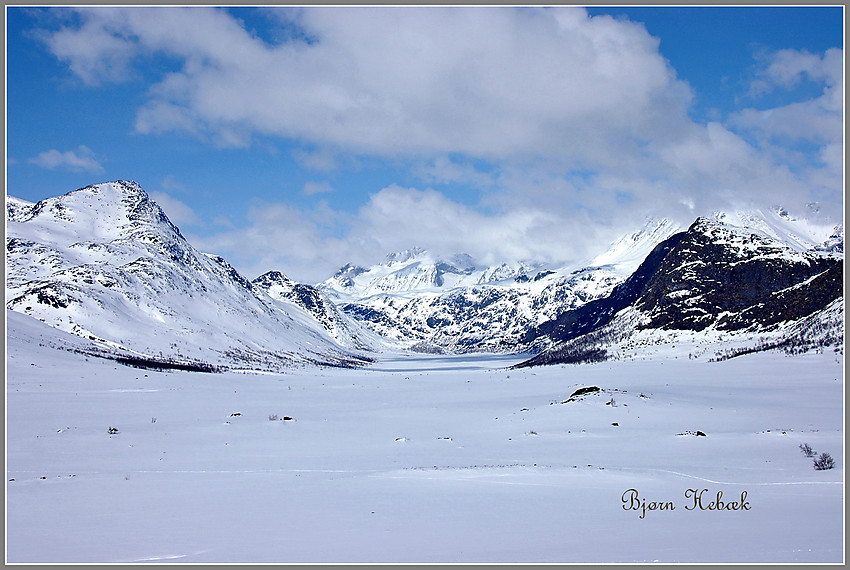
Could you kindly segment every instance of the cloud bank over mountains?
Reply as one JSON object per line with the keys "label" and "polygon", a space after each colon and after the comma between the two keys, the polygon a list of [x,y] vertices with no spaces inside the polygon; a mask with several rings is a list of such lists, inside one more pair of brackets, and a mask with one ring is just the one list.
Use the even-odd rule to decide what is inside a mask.
{"label": "cloud bank over mountains", "polygon": [[[318,280],[343,261],[362,261],[413,245],[444,252],[466,251],[481,258],[564,260],[581,254],[596,240],[611,239],[650,212],[687,221],[718,208],[778,204],[802,213],[811,200],[839,206],[843,195],[843,51],[835,48],[821,54],[790,50],[763,54],[755,64],[749,96],[736,111],[710,122],[695,122],[690,113],[698,93],[681,80],[643,24],[604,16],[590,17],[584,8],[332,8],[264,9],[263,30],[232,12],[209,8],[81,8],[62,12],[61,20],[40,33],[45,45],[87,86],[143,80],[146,86],[135,113],[135,133],[143,135],[183,134],[221,148],[248,147],[269,138],[296,142],[299,161],[330,173],[344,160],[384,160],[407,165],[418,182],[369,189],[369,197],[359,208],[347,211],[334,207],[336,185],[318,180],[302,187],[303,194],[320,200],[312,211],[283,202],[254,205],[244,226],[217,232],[198,232],[198,244],[231,255],[241,270],[260,272],[279,265],[301,280]],[[777,107],[759,106],[766,94],[794,89],[803,84],[815,86],[818,95]],[[479,198],[473,202],[443,188],[455,183],[476,189]],[[275,236],[253,246],[253,238]],[[178,215],[191,221],[191,210]]]}

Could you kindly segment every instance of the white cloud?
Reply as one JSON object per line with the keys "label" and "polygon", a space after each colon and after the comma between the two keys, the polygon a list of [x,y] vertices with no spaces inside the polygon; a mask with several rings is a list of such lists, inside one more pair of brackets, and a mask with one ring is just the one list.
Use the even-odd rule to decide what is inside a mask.
{"label": "white cloud", "polygon": [[758,94],[779,88],[788,89],[795,87],[805,79],[824,86],[822,96],[764,110],[745,109],[730,117],[730,125],[754,133],[763,140],[778,139],[789,141],[807,140],[822,144],[841,142],[843,134],[844,87],[843,82],[843,50],[834,48],[825,52],[823,56],[792,50],[783,50],[776,53],[754,82],[752,91]]}
{"label": "white cloud", "polygon": [[372,195],[367,203],[354,216],[336,211],[324,202],[309,210],[300,210],[285,204],[258,204],[250,209],[247,227],[224,231],[210,236],[191,236],[191,240],[201,249],[224,254],[242,273],[253,277],[271,269],[277,269],[300,281],[317,282],[327,278],[342,265],[349,262],[366,265],[378,262],[389,252],[398,251],[417,245],[440,255],[468,253],[481,263],[488,264],[531,259],[556,263],[586,259],[601,252],[594,249],[619,237],[619,228],[597,224],[590,228],[589,215],[572,213],[570,220],[535,208],[518,209],[504,213],[482,214],[435,191],[390,186]]}
{"label": "white cloud", "polygon": [[790,89],[802,82],[805,75],[809,81],[824,82],[831,86],[835,85],[842,81],[843,61],[843,49],[833,48],[826,51],[823,56],[803,51],[788,49],[780,50],[762,59],[769,63],[759,73],[757,78],[752,82],[750,92],[754,95],[760,95],[778,88]]}
{"label": "white cloud", "polygon": [[201,221],[190,206],[179,200],[178,200],[163,192],[151,191],[149,195],[163,210],[171,221],[178,226],[191,226],[201,224]]}
{"label": "white cloud", "polygon": [[[767,109],[744,109],[730,116],[728,122],[729,127],[753,139],[760,152],[754,158],[763,162],[772,161],[774,171],[758,178],[759,182],[767,182],[769,178],[775,179],[774,187],[786,205],[809,200],[823,200],[835,207],[843,204],[843,160],[844,120],[843,49],[832,48],[820,55],[794,50],[780,50],[765,61],[766,65],[753,83],[752,93],[759,95],[778,89],[793,89],[806,80],[822,87],[822,95]],[[751,149],[748,155],[756,155]],[[816,150],[804,150],[808,147]]]}
{"label": "white cloud", "polygon": [[89,34],[124,43],[118,54],[162,52],[185,61],[181,70],[165,75],[149,92],[150,98],[138,114],[137,129],[144,133],[184,130],[212,137],[221,145],[246,145],[252,133],[281,135],[361,153],[384,155],[456,152],[491,158],[544,154],[572,162],[611,162],[613,151],[630,151],[642,141],[676,134],[692,95],[658,52],[658,42],[640,25],[604,17],[589,18],[583,9],[433,8],[318,8],[301,10],[295,22],[317,41],[311,44],[291,42],[273,47],[252,36],[224,12],[199,8],[80,9],[86,23],[78,30],[64,28],[50,47],[84,78],[96,75],[91,69],[117,69],[115,46],[107,41],[81,48]]}
{"label": "white cloud", "polygon": [[51,34],[41,34],[50,49],[59,59],[67,62],[71,70],[84,82],[91,85],[97,85],[105,81],[123,80],[130,77],[130,62],[137,50],[135,42],[129,37],[123,34],[120,26],[115,26],[98,19],[87,19],[80,28],[65,27]]}
{"label": "white cloud", "polygon": [[820,144],[842,141],[843,131],[842,108],[834,109],[829,100],[831,95],[766,110],[744,109],[730,118],[730,125],[747,132],[753,133],[764,143],[774,140],[792,142],[806,140]]}
{"label": "white cloud", "polygon": [[325,150],[310,152],[297,148],[294,152],[294,156],[301,165],[311,170],[324,171],[324,172],[331,171],[337,168],[338,164],[336,159],[330,151]]}
{"label": "white cloud", "polygon": [[[251,34],[224,10],[193,8],[85,8],[77,10],[83,25],[66,27],[47,39],[52,51],[86,82],[127,79],[150,55],[164,55],[177,65],[153,80],[135,119],[139,133],[188,132],[220,146],[248,146],[257,135],[279,137],[304,145],[292,155],[302,167],[325,172],[340,168],[340,161],[374,156],[407,165],[426,184],[461,184],[481,189],[480,204],[468,205],[435,191],[391,186],[372,194],[356,214],[343,214],[324,203],[304,211],[279,203],[253,207],[246,228],[232,228],[201,240],[201,246],[230,256],[246,273],[278,268],[302,280],[321,280],[345,262],[372,263],[388,252],[416,244],[446,253],[467,252],[482,260],[540,258],[564,262],[638,224],[646,212],[683,220],[732,205],[784,203],[789,209],[815,198],[843,202],[843,52],[837,48],[818,55],[784,49],[765,61],[750,91],[753,97],[811,82],[824,85],[821,96],[771,109],[749,109],[700,125],[687,117],[693,94],[659,52],[659,43],[640,23],[590,16],[583,8],[327,7],[264,11],[302,30],[309,43],[297,38],[274,46]],[[326,183],[307,182],[303,194],[314,195],[332,190]],[[815,147],[814,151],[795,148],[800,143]]]}
{"label": "white cloud", "polygon": [[318,182],[310,181],[305,184],[303,190],[304,194],[309,196],[322,193],[329,193],[334,191],[333,187],[329,183],[325,182]]}
{"label": "white cloud", "polygon": [[492,174],[480,171],[472,164],[453,160],[445,156],[439,156],[425,164],[415,167],[417,175],[425,181],[442,184],[453,183],[466,184],[481,188],[493,187],[494,178]]}
{"label": "white cloud", "polygon": [[103,167],[94,155],[93,151],[84,145],[80,145],[77,149],[63,152],[55,149],[52,149],[41,153],[37,156],[29,159],[29,162],[38,166],[52,170],[69,170],[75,172],[86,172],[99,173],[104,171]]}
{"label": "white cloud", "polygon": [[[188,132],[222,146],[248,146],[255,134],[285,137],[317,150],[295,152],[295,159],[308,168],[327,171],[338,167],[338,154],[402,158],[418,161],[421,179],[434,183],[454,182],[490,187],[494,175],[477,170],[467,159],[482,160],[503,170],[541,168],[558,177],[574,169],[596,171],[621,179],[670,180],[669,192],[684,192],[699,171],[701,186],[730,186],[734,192],[751,194],[778,181],[772,171],[788,160],[787,142],[794,137],[831,145],[840,139],[842,122],[836,119],[843,110],[842,51],[832,49],[821,55],[784,50],[765,61],[752,92],[792,87],[803,80],[825,82],[824,96],[776,109],[746,110],[723,121],[725,134],[715,124],[697,125],[687,117],[693,94],[658,51],[659,43],[641,24],[600,16],[591,18],[583,8],[443,7],[316,7],[262,12],[301,29],[311,43],[296,38],[274,46],[251,34],[226,11],[202,7],[178,8],[78,8],[83,25],[68,26],[48,37],[49,47],[85,80],[127,78],[131,64],[153,54],[165,54],[180,66],[154,80],[135,119],[139,133]],[[734,145],[756,166],[723,167]],[[697,150],[694,167],[682,164],[686,149]],[[757,150],[734,138],[741,134],[757,138]]]}
{"label": "white cloud", "polygon": [[161,187],[166,190],[175,190],[182,193],[186,193],[186,189],[185,185],[178,181],[178,179],[173,174],[167,174],[163,179],[161,183]]}
{"label": "white cloud", "polygon": [[234,228],[235,226],[231,220],[226,216],[219,214],[214,218],[212,223],[217,226],[225,227],[230,228]]}
{"label": "white cloud", "polygon": [[327,204],[319,204],[313,211],[303,211],[285,204],[277,203],[255,203],[249,210],[247,216],[247,226],[238,228],[231,226],[224,231],[208,236],[187,236],[194,245],[204,251],[215,252],[225,256],[245,277],[252,278],[272,269],[279,270],[296,279],[307,282],[323,280],[331,275],[354,251],[346,240],[333,237],[332,226],[339,221],[340,214],[327,209]]}
{"label": "white cloud", "polygon": [[349,236],[349,240],[364,242],[370,240],[378,243],[377,251],[397,251],[417,244],[440,254],[467,253],[484,263],[494,263],[506,260],[529,260],[569,261],[581,256],[588,241],[594,239],[585,228],[580,230],[557,215],[535,207],[518,208],[499,213],[483,214],[467,206],[460,204],[433,190],[421,190],[391,186],[371,196],[370,201],[359,211]]}

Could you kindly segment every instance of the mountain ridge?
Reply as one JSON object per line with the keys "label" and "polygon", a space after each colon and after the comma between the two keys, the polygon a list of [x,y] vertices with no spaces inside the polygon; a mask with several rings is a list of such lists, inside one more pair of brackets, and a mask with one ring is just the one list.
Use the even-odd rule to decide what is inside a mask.
{"label": "mountain ridge", "polygon": [[78,335],[93,343],[92,349],[143,359],[176,362],[211,362],[231,368],[244,367],[277,370],[296,365],[313,364],[348,366],[370,361],[368,355],[338,342],[306,312],[277,305],[256,291],[254,286],[222,257],[196,251],[154,201],[135,182],[119,181],[90,186],[28,206],[16,200],[7,209],[7,264],[6,307],[38,319],[58,329]]}
{"label": "mountain ridge", "polygon": [[[448,352],[501,351],[536,351],[548,349],[555,340],[546,330],[574,326],[586,333],[594,322],[608,322],[617,311],[630,304],[622,300],[605,306],[605,314],[592,314],[609,294],[623,295],[622,284],[635,277],[656,246],[683,229],[669,219],[648,217],[642,229],[625,234],[587,264],[580,263],[560,268],[527,262],[475,268],[467,280],[447,284],[431,279],[427,286],[420,286],[426,273],[432,277],[442,260],[419,248],[387,256],[387,263],[365,267],[345,266],[332,278],[317,285],[338,303],[343,311],[377,333],[411,347],[438,347]],[[830,226],[793,218],[780,208],[715,213],[710,217],[697,219],[694,223],[713,223],[754,239],[769,240],[784,244],[789,254],[816,253],[843,253],[843,226]],[[417,275],[419,282],[404,281],[409,275]],[[582,312],[581,305],[595,302]],[[570,314],[558,323],[559,316]]]}
{"label": "mountain ridge", "polygon": [[[788,350],[824,345],[798,330],[800,322],[833,319],[829,316],[839,309],[843,317],[843,255],[813,247],[801,252],[791,244],[725,225],[715,220],[699,217],[686,231],[676,235],[657,247],[636,273],[604,299],[564,314],[533,332],[551,339],[554,346],[518,366],[527,366],[601,360],[615,347],[627,345],[643,331],[654,331],[657,344],[677,332],[746,333],[738,336],[766,335],[771,341],[759,341],[762,348],[781,348]],[[831,342],[843,342],[843,332],[835,331]],[[819,328],[811,323],[810,330]]]}
{"label": "mountain ridge", "polygon": [[[815,315],[834,305],[843,279],[843,225],[831,226],[793,217],[780,208],[717,213],[696,219],[686,230],[666,218],[648,218],[642,228],[623,235],[590,261],[558,266],[529,261],[482,265],[466,254],[438,256],[418,247],[387,255],[384,262],[367,268],[346,264],[330,278],[315,285],[297,283],[275,269],[249,281],[221,256],[197,251],[142,188],[134,182],[120,181],[89,186],[33,204],[7,195],[7,307],[93,342],[97,349],[152,359],[191,362],[216,361],[232,368],[242,366],[273,370],[305,364],[361,365],[382,351],[540,353],[555,361],[557,352],[619,326],[641,331],[721,331],[760,334],[792,329],[795,323],[810,322],[809,330],[824,329]],[[822,338],[838,338],[827,331]]]}

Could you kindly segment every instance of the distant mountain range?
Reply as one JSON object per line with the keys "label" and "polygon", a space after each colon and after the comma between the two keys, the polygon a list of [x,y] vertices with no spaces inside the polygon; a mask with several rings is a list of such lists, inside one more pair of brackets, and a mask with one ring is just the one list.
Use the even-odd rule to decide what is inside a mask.
{"label": "distant mountain range", "polygon": [[[843,228],[793,218],[780,208],[770,210],[718,213],[711,219],[701,218],[685,229],[666,219],[648,219],[644,227],[621,238],[589,262],[563,267],[551,267],[530,262],[478,268],[467,255],[439,260],[420,248],[390,255],[384,263],[367,268],[348,265],[319,286],[343,311],[373,330],[412,349],[433,352],[497,351],[502,352],[542,351],[607,324],[620,311],[633,306],[653,316],[644,328],[740,330],[750,328],[765,330],[784,321],[794,321],[822,309],[842,294]],[[792,290],[803,298],[792,302]]]}
{"label": "distant mountain range", "polygon": [[278,370],[307,363],[337,366],[361,366],[382,350],[457,353],[480,351],[539,353],[528,364],[591,361],[621,353],[636,342],[668,342],[672,330],[709,336],[724,333],[785,349],[843,343],[843,228],[794,218],[781,209],[717,213],[711,218],[699,218],[686,229],[666,219],[648,219],[644,227],[618,240],[588,262],[556,267],[532,261],[482,266],[465,253],[443,258],[417,248],[389,255],[384,262],[370,267],[347,265],[318,285],[295,283],[277,270],[248,281],[221,257],[196,251],[147,194],[134,182],[121,181],[91,186],[34,204],[7,196],[6,307],[83,338],[90,354],[133,359],[163,366],[185,363],[222,368]]}

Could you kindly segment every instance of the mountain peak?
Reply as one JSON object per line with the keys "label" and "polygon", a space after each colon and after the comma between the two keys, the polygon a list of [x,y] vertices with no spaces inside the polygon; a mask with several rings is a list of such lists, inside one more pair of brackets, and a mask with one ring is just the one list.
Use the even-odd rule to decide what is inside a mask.
{"label": "mountain peak", "polygon": [[423,257],[428,252],[424,249],[416,246],[399,252],[390,253],[386,257],[386,263],[390,265],[396,263],[403,263]]}
{"label": "mountain peak", "polygon": [[[39,202],[7,225],[7,309],[21,312],[92,342],[92,351],[112,357],[128,354],[158,362],[213,361],[232,367],[256,366],[264,370],[276,370],[297,362],[348,365],[362,360],[348,349],[365,345],[328,329],[333,320],[343,318],[334,313],[314,315],[310,310],[322,304],[308,291],[292,301],[300,307],[282,306],[245,279],[221,256],[198,252],[179,233],[148,194],[135,182],[117,181],[90,186]],[[288,279],[277,271],[265,275],[274,285],[284,295]],[[12,206],[26,206],[11,200]]]}
{"label": "mountain peak", "polygon": [[20,221],[25,218],[35,205],[34,203],[11,196],[7,195],[6,200],[7,219],[10,221]]}
{"label": "mountain peak", "polygon": [[610,245],[606,251],[596,257],[590,262],[589,266],[610,266],[616,268],[625,273],[629,273],[635,269],[657,245],[682,229],[678,224],[668,219],[649,216],[645,219],[643,227],[636,231],[624,235]]}
{"label": "mountain peak", "polygon": [[266,284],[268,285],[276,283],[284,283],[288,284],[293,282],[284,274],[275,270],[271,270],[254,279],[253,282],[257,284]]}
{"label": "mountain peak", "polygon": [[[135,181],[118,180],[84,187],[67,193],[61,196],[44,199],[25,211],[18,214],[15,221],[28,222],[37,218],[40,223],[53,228],[54,238],[64,236],[71,239],[104,242],[116,239],[133,239],[151,242],[168,242],[174,237],[184,240],[179,230],[168,218],[164,212]],[[85,228],[86,235],[75,236],[74,232],[80,232]]]}
{"label": "mountain peak", "polygon": [[808,204],[807,211],[801,214],[793,214],[782,206],[761,209],[753,208],[716,212],[710,219],[721,224],[742,229],[750,233],[765,237],[788,244],[796,251],[800,252],[825,249],[827,242],[833,243],[837,227],[819,212],[817,203]]}
{"label": "mountain peak", "polygon": [[70,194],[80,191],[99,192],[110,189],[130,195],[148,195],[137,182],[130,180],[116,180],[112,181],[90,185],[69,193]]}
{"label": "mountain peak", "polygon": [[125,180],[114,181],[95,184],[87,186],[71,191],[57,199],[73,199],[80,200],[85,195],[102,197],[105,200],[119,200],[126,204],[135,204],[141,202],[150,201],[148,194],[137,182]]}

